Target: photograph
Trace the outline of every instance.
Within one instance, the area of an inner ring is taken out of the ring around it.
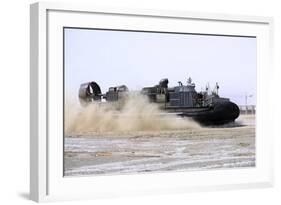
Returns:
[[[63,85],[64,89],[63,102],[63,177],[70,177],[112,175],[214,170],[252,168],[256,167],[256,110],[257,88],[257,36],[244,36],[140,30],[126,30],[95,28],[63,27]]]

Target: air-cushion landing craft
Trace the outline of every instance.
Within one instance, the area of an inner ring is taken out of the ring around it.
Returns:
[[[178,86],[168,87],[169,82],[167,78],[161,80],[157,85],[149,87],[145,87],[139,92],[148,98],[150,103],[156,103],[164,113],[174,113],[182,117],[189,117],[203,125],[219,125],[235,121],[238,117],[240,113],[239,107],[227,98],[223,98],[218,95],[219,87],[217,83],[214,90],[211,91],[208,85],[205,91],[197,92],[191,78],[189,77],[185,86],[182,82],[178,82]],[[127,86],[123,85],[114,87],[110,87],[106,93],[102,94],[100,87],[95,81],[81,84],[79,91],[79,99],[82,105],[86,105],[92,102],[102,102],[111,103],[124,101],[130,92]]]

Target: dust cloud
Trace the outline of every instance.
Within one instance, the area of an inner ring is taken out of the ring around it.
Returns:
[[[197,123],[189,119],[179,117],[175,115],[165,114],[160,110],[156,104],[149,103],[148,99],[144,96],[138,93],[130,93],[123,102],[114,103],[98,102],[94,102],[85,107],[82,107],[73,100],[66,99],[65,102],[64,115],[65,135],[83,134],[114,132],[119,132],[150,131],[182,130],[201,127]]]

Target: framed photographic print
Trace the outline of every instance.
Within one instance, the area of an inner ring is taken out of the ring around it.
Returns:
[[[272,146],[273,142],[273,134],[270,126],[272,117],[268,110],[271,106],[271,78],[273,74],[272,61],[272,28],[273,20],[269,17],[261,17],[169,11],[98,8],[90,5],[50,3],[36,3],[31,6],[31,150],[30,154],[31,166],[30,196],[32,200],[41,201],[107,197],[209,190],[216,189],[247,188],[272,186],[273,180]]]

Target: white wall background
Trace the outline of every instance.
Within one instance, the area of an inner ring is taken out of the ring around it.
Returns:
[[[28,0],[7,0],[0,3],[0,23],[1,27],[0,38],[0,124],[1,131],[0,136],[0,204],[33,204],[28,200],[29,186],[29,4],[35,2]],[[213,0],[209,1],[197,0],[121,0],[105,0],[101,1],[95,0],[90,1],[102,6],[158,9],[181,10],[253,15],[273,16],[275,21],[275,29],[274,33],[275,37],[275,71],[276,91],[277,97],[274,99],[276,107],[274,127],[276,135],[280,133],[279,128],[281,112],[277,102],[280,101],[280,85],[277,84],[281,79],[280,65],[281,41],[281,7],[278,0]],[[212,192],[202,193],[192,193],[163,196],[152,196],[132,198],[126,198],[102,200],[77,202],[67,202],[66,204],[145,204],[219,204],[281,204],[281,146],[281,134],[275,140],[275,160],[276,184],[275,188]]]

